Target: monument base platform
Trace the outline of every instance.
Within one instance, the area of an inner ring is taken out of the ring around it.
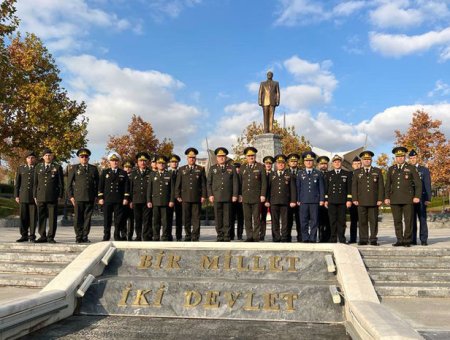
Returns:
[[[263,158],[267,156],[271,156],[273,157],[278,154],[282,153],[281,136],[276,134],[266,133],[267,134],[262,134],[255,137],[254,146],[258,151],[256,158],[257,162],[262,162]]]

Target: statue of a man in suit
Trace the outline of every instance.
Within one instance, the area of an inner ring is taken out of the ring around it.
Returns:
[[[280,91],[278,82],[272,80],[273,74],[270,70],[267,74],[267,81],[261,82],[259,90],[258,101],[259,105],[263,107],[264,123],[264,133],[273,133],[273,127],[274,115],[276,106],[279,106],[280,100]]]

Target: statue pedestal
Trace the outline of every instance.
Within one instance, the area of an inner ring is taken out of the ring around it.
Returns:
[[[267,156],[271,156],[273,157],[278,154],[282,153],[281,136],[276,134],[270,133],[265,133],[267,134],[262,134],[255,137],[254,147],[258,150],[256,157],[257,162],[262,162],[263,158]]]

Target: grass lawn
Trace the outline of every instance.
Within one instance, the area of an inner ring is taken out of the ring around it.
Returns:
[[[0,198],[0,218],[3,218],[12,215],[18,215],[19,213],[19,206],[15,201],[14,199]]]

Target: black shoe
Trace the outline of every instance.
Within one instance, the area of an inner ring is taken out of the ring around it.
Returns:
[[[180,238],[175,240],[178,242],[181,242],[183,240]]]
[[[246,242],[253,242],[255,241],[251,238],[249,238],[244,241]]]
[[[417,245],[417,242],[411,242],[411,245]]]
[[[142,241],[142,238],[138,237],[134,240],[140,242]]]
[[[237,240],[243,240],[243,237],[242,236],[238,236]]]
[[[16,240],[16,242],[22,243],[20,242],[26,242],[28,241],[28,237],[26,236],[22,236],[22,237]]]
[[[358,241],[358,245],[363,246],[368,245],[368,242],[364,242],[360,241],[359,243]]]
[[[222,241],[225,242],[229,242],[232,241],[228,238],[226,238]]]
[[[370,244],[372,246],[379,246],[379,243],[376,241],[371,241]]]
[[[87,237],[82,239],[82,243],[91,243],[91,242]]]
[[[110,235],[104,235],[102,241],[109,241],[110,239]]]
[[[403,243],[398,241],[395,243],[391,245],[395,247],[402,246],[403,246]]]
[[[426,241],[422,241],[421,244],[423,246],[428,246],[428,243]]]
[[[81,239],[76,239],[76,243],[83,243],[83,240]]]
[[[48,240],[48,244],[49,243],[55,244],[56,242],[53,238],[49,238]]]
[[[402,245],[405,247],[409,247],[412,245],[408,242],[406,242]]]
[[[185,237],[184,241],[189,242],[191,241],[191,238],[189,237]]]
[[[35,242],[38,243],[47,243],[47,238],[43,237],[38,238]]]
[[[216,242],[224,242],[224,239],[222,238],[217,238]]]

